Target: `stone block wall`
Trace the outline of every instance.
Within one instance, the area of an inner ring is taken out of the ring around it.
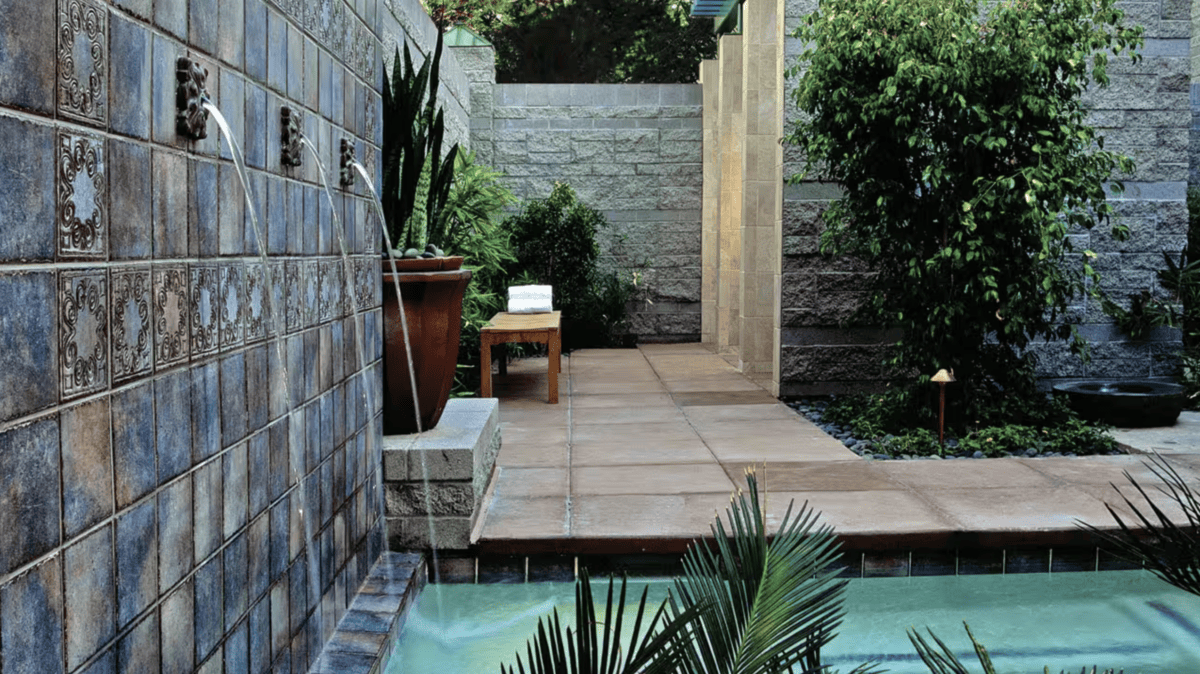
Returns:
[[[390,9],[380,0],[60,0],[34,3],[0,0],[0,295],[0,579],[0,670],[7,674],[74,672],[304,672],[308,668],[383,546],[379,412],[380,305],[375,226],[361,181],[348,191],[337,188],[338,148],[344,137],[377,176],[381,68],[379,26]],[[204,140],[187,140],[176,129],[176,59],[184,55],[208,70],[207,89],[246,155],[253,209],[247,208],[232,162],[211,119]],[[296,110],[335,186],[331,206],[310,153],[299,168],[281,165],[280,108]],[[349,254],[348,268],[338,240],[344,225]]]
[[[488,54],[471,56],[471,145],[480,161],[507,173],[506,182],[522,200],[548,197],[556,181],[566,181],[573,187],[582,202],[603,212],[612,226],[602,234],[601,255],[627,273],[639,272],[639,298],[631,312],[632,331],[643,341],[696,341],[700,333],[700,219],[702,176],[701,86],[684,84],[644,85],[517,84],[487,85]]]
[[[1162,267],[1161,251],[1179,252],[1186,243],[1186,182],[1188,178],[1188,134],[1192,123],[1189,101],[1189,36],[1188,7],[1167,1],[1147,3],[1120,3],[1129,17],[1147,28],[1143,60],[1136,65],[1123,58],[1109,60],[1110,88],[1090,91],[1086,99],[1093,108],[1092,121],[1105,136],[1107,148],[1130,155],[1138,165],[1133,176],[1124,176],[1126,193],[1113,200],[1119,219],[1131,228],[1132,236],[1124,243],[1115,242],[1100,228],[1076,235],[1076,243],[1099,253],[1096,265],[1113,297],[1127,303],[1128,294],[1155,287],[1154,271]],[[780,393],[793,394],[872,388],[889,375],[881,366],[889,344],[899,335],[867,327],[846,327],[842,324],[862,301],[870,270],[853,260],[825,258],[818,253],[822,211],[838,194],[838,187],[814,179],[786,188],[783,203],[783,277],[781,287]],[[1076,308],[1081,332],[1093,343],[1092,362],[1085,366],[1061,344],[1035,344],[1042,375],[1051,381],[1059,378],[1169,376],[1175,367],[1171,356],[1179,347],[1178,331],[1162,330],[1149,341],[1132,341],[1119,332],[1095,301],[1081,301]],[[785,29],[788,35],[817,4],[812,0],[786,0]],[[785,148],[783,177],[802,169],[802,158],[795,148]],[[786,60],[791,63],[803,48],[794,38],[785,38]],[[790,102],[784,103],[788,123],[798,113]],[[788,101],[796,81],[785,84]]]

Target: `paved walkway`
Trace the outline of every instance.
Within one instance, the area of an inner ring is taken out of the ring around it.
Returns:
[[[757,464],[760,484],[766,483],[768,519],[777,522],[793,498],[798,505],[807,500],[840,535],[847,550],[930,549],[1084,545],[1091,539],[1076,527],[1077,519],[1103,526],[1113,523],[1104,502],[1126,510],[1110,483],[1126,486],[1123,470],[1150,483],[1153,478],[1139,456],[931,461],[871,461],[862,459],[771,396],[701,344],[643,346],[636,349],[578,351],[563,359],[560,404],[546,404],[545,359],[528,359],[510,365],[508,378],[497,379],[503,445],[474,537],[482,553],[679,553],[695,538],[707,535],[715,513],[725,509],[747,466]],[[1189,478],[1200,472],[1200,431],[1190,441],[1172,445],[1171,461]],[[1171,430],[1154,435],[1155,447],[1171,441]],[[1141,435],[1124,436],[1125,443],[1137,444]]]

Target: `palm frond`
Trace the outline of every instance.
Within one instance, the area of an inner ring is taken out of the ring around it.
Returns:
[[[754,472],[747,471],[748,490],[728,507],[729,532],[719,518],[714,524],[712,545],[695,545],[684,555],[684,575],[676,580],[672,603],[675,611],[701,603],[709,604],[688,631],[688,642],[682,649],[689,658],[689,671],[713,674],[720,672],[781,672],[797,666],[808,670],[820,664],[820,650],[832,637],[843,616],[842,599],[846,583],[829,570],[840,558],[839,545],[828,525],[817,526],[818,515],[805,504],[793,517],[793,504],[788,509],[774,538],[769,537]]]
[[[1147,490],[1126,471],[1125,476],[1146,504],[1141,507],[1114,485],[1126,505],[1133,513],[1133,520],[1128,524],[1110,504],[1105,505],[1119,527],[1119,531],[1103,530],[1089,523],[1078,524],[1113,546],[1119,556],[1142,566],[1167,583],[1190,593],[1200,595],[1200,539],[1196,538],[1200,526],[1200,499],[1175,468],[1160,455],[1154,454],[1146,465],[1163,484],[1157,485],[1157,491],[1179,505],[1187,522],[1183,525],[1177,524],[1152,500]],[[1140,526],[1141,531],[1136,531],[1132,526]]]

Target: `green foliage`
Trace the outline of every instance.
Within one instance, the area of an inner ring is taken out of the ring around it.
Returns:
[[[619,597],[614,604],[614,580],[610,578],[603,622],[598,621],[589,577],[585,568],[576,584],[576,608],[574,628],[563,628],[556,608],[549,618],[539,618],[536,635],[527,643],[526,661],[532,674],[573,674],[582,671],[604,674],[668,673],[675,670],[681,656],[675,647],[676,637],[695,616],[695,611],[682,613],[670,619],[665,615],[666,605],[660,606],[642,632],[643,620],[646,615],[648,587],[644,589],[636,611],[633,629],[628,639],[622,640],[622,624],[625,612],[626,594],[626,581],[623,577]],[[518,652],[516,668],[501,666],[501,674],[525,673],[525,666]]]
[[[833,566],[840,558],[839,545],[829,525],[817,526],[818,513],[804,505],[796,512],[790,504],[775,534],[768,536],[766,515],[754,472],[747,471],[747,491],[738,495],[726,512],[728,531],[718,516],[712,527],[713,543],[692,545],[683,558],[684,575],[675,581],[666,612],[656,613],[640,642],[638,627],[627,643],[618,638],[625,601],[624,582],[619,601],[614,605],[611,580],[605,619],[597,623],[587,573],[576,583],[576,630],[562,629],[556,610],[545,626],[540,619],[537,634],[526,647],[530,674],[581,672],[687,672],[696,674],[739,673],[750,674],[798,671],[821,674],[831,671],[821,664],[820,649],[832,639],[843,615],[842,604],[846,580],[839,580]],[[636,613],[635,625],[640,626],[646,609],[644,592]],[[615,625],[601,636],[597,627]],[[867,674],[866,664],[853,672]],[[518,671],[525,671],[518,655]],[[503,674],[515,671],[502,667]]]
[[[1056,425],[1042,428],[1021,425],[991,426],[977,429],[959,440],[959,449],[971,454],[980,450],[986,457],[997,457],[1009,454],[1026,454],[1032,448],[1036,454],[1059,453],[1090,454],[1107,453],[1116,449],[1116,441],[1101,428],[1090,425],[1078,419],[1071,418]]]
[[[1141,27],[1127,27],[1113,0],[981,1],[977,0],[824,0],[794,33],[807,48],[789,76],[802,75],[793,96],[802,113],[786,140],[806,153],[806,173],[839,183],[844,195],[824,213],[823,252],[861,257],[876,271],[874,291],[863,316],[903,331],[892,365],[922,374],[953,367],[959,380],[1005,389],[1011,365],[1033,338],[1072,339],[1074,348],[1083,349],[1068,312],[1072,299],[1099,286],[1091,250],[1076,250],[1068,234],[1111,220],[1104,187],[1114,172],[1131,173],[1130,159],[1103,149],[1103,139],[1086,123],[1085,88],[1108,85],[1108,54],[1130,53],[1143,42]],[[1125,227],[1114,225],[1112,236],[1127,237]]]
[[[516,197],[499,181],[503,174],[477,162],[473,151],[457,154],[455,165],[455,176],[442,212],[446,221],[444,247],[447,251],[464,257],[464,266],[474,273],[464,295],[459,355],[455,389],[460,392],[474,389],[479,379],[480,330],[495,313],[505,309],[510,266],[516,261],[508,232],[500,223],[505,209],[516,202]]]
[[[461,21],[493,44],[496,50],[497,82],[572,83],[696,83],[700,60],[716,56],[717,39],[711,21],[689,17],[690,4],[668,0],[608,0],[604,2],[574,2],[567,0],[540,0],[518,3],[507,0],[424,0],[436,21]]]
[[[1187,523],[1182,526],[1174,522],[1129,473],[1124,474],[1141,498],[1137,504],[1122,492],[1121,496],[1133,516],[1129,525],[1111,504],[1104,504],[1118,525],[1119,531],[1105,530],[1083,522],[1079,525],[1116,548],[1119,555],[1142,566],[1164,581],[1191,594],[1200,595],[1200,542],[1194,533],[1200,529],[1200,497],[1179,473],[1162,456],[1155,454],[1147,465],[1161,483],[1155,492],[1160,496],[1165,496],[1178,507]]]
[[[942,455],[943,451],[936,434],[927,428],[914,428],[897,435],[891,435],[885,436],[877,443],[876,448],[880,453],[895,456],[909,455],[916,456],[925,456]]]
[[[439,32],[432,60],[428,56],[419,70],[414,69],[408,44],[404,45],[403,62],[398,48],[394,58],[391,81],[385,76],[382,88],[383,100],[383,134],[381,150],[383,169],[380,193],[389,240],[392,246],[402,251],[410,248],[423,249],[428,242],[444,242],[449,216],[443,212],[454,175],[454,164],[459,145],[455,144],[443,155],[444,113],[436,104],[443,36]]]
[[[626,303],[631,299],[634,289],[631,278],[598,265],[599,249],[596,239],[599,231],[609,225],[602,213],[578,201],[573,190],[567,183],[558,182],[547,199],[528,201],[521,212],[509,217],[502,226],[511,234],[518,262],[509,273],[553,287],[554,307],[562,311],[564,318],[592,326],[600,339],[611,343],[625,328]]]

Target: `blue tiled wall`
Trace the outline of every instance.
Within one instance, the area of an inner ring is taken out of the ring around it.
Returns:
[[[280,105],[298,111],[336,187],[337,147],[344,136],[356,142],[357,156],[377,175],[381,20],[396,21],[384,0],[60,0],[32,3],[0,0],[0,295],[0,539],[0,673],[9,674],[164,672],[298,672],[307,670],[382,546],[376,457],[379,362],[377,277],[370,273],[377,239],[361,180],[352,192],[336,191],[331,210],[310,154],[299,168],[283,168],[280,161]],[[211,119],[206,140],[190,141],[176,132],[175,68],[182,55],[206,68],[208,96],[222,109],[247,160],[253,204],[271,263],[263,267],[259,241],[228,151]],[[339,223],[348,223],[349,275],[336,240]],[[428,18],[420,14],[403,21],[429,34]],[[367,338],[362,360],[355,341]]]

